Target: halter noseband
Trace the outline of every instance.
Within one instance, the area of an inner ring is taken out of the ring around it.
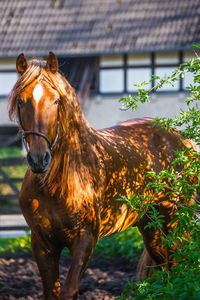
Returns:
[[[26,131],[23,126],[22,123],[20,112],[20,108],[18,104],[18,119],[21,129],[23,143],[27,152],[29,151],[26,139],[26,136],[31,134],[39,136],[45,139],[48,144],[50,152],[51,151],[52,151],[57,141],[59,133],[59,122],[58,122],[56,134],[54,141],[51,143],[47,136],[40,132],[32,131]]]

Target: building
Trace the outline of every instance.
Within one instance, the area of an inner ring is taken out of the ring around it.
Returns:
[[[176,82],[174,86],[164,86],[159,93],[153,94],[152,103],[143,105],[135,112],[130,111],[122,112],[118,101],[122,96],[137,92],[134,84],[149,80],[152,74],[162,76],[169,73],[181,63],[189,60],[196,55],[191,45],[200,42],[200,0],[194,0],[105,0],[8,0],[0,2],[0,121],[0,125],[9,124],[7,109],[6,98],[17,78],[15,67],[16,57],[22,52],[28,57],[38,56],[46,58],[50,50],[54,51],[60,62],[60,69],[66,76],[79,95],[86,117],[93,127],[98,128],[110,126],[128,118],[147,116],[173,116],[184,104],[186,88],[191,81],[190,75]]]

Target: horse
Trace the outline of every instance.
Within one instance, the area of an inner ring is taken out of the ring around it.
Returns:
[[[120,123],[116,126],[100,130],[93,129],[85,119],[75,92],[65,77],[59,71],[58,60],[54,52],[50,52],[46,61],[37,59],[27,60],[23,53],[19,55],[16,61],[16,67],[19,77],[9,96],[9,119],[18,121],[27,153],[28,168],[23,181],[19,197],[19,201],[22,212],[31,230],[31,247],[41,276],[43,287],[43,299],[47,300],[60,299],[70,300],[77,299],[80,281],[87,267],[99,239],[122,231],[131,226],[137,226],[143,237],[145,248],[139,267],[141,273],[145,273],[145,264],[153,264],[171,266],[169,258],[170,249],[163,247],[161,242],[163,234],[167,234],[173,227],[172,222],[180,198],[172,199],[164,192],[159,196],[155,193],[154,200],[158,205],[158,209],[164,217],[164,221],[162,230],[146,226],[149,220],[145,211],[141,214],[117,199],[121,197],[129,197],[134,194],[148,194],[146,186],[149,180],[146,175],[149,170],[157,173],[164,169],[169,169],[175,156],[174,151],[183,147],[188,148],[193,147],[190,141],[182,138],[177,131],[167,131],[157,126],[152,127],[152,118],[135,119]],[[61,252],[66,246],[69,250],[72,258],[71,264],[66,278],[61,288],[59,276],[59,260]]]

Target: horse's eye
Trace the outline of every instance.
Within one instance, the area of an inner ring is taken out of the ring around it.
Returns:
[[[53,105],[58,105],[59,103],[59,99],[56,99],[53,103]]]
[[[18,98],[18,104],[20,107],[23,106],[24,102],[21,98]]]

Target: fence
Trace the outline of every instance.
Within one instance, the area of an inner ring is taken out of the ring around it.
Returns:
[[[15,184],[15,183],[22,182],[22,178],[14,177],[10,177],[5,173],[7,172],[3,171],[2,167],[8,167],[22,165],[26,164],[26,162],[25,158],[17,157],[15,158],[6,158],[0,159],[0,176],[1,174],[0,184],[4,183],[5,184],[9,185],[13,192],[12,194],[0,195],[0,200],[5,200],[10,199],[8,200],[17,199],[19,195],[19,189]]]
[[[26,159],[21,157],[14,157],[10,158],[0,158],[0,187],[3,187],[0,191],[0,236],[4,236],[7,230],[9,234],[7,232],[6,236],[10,236],[10,232],[13,232],[27,229],[28,227],[20,211],[19,207],[18,200],[20,189],[20,183],[22,182],[22,178],[15,176],[10,176],[7,171],[10,167],[14,167],[22,165],[26,165]],[[16,146],[21,148],[22,144],[21,137],[17,134],[19,129],[15,126],[0,126],[0,148],[3,148],[12,146]],[[4,191],[6,188],[8,191]]]
[[[4,194],[0,194],[0,204],[4,203],[4,210],[1,209],[0,221],[0,237],[9,236],[16,236],[23,235],[24,230],[29,229],[19,209],[16,212],[16,205],[18,208],[18,200],[20,189],[16,184],[22,182],[22,178],[10,176],[2,169],[5,167],[13,167],[27,164],[25,158],[17,157],[13,157],[15,158],[10,158],[0,159],[0,184],[6,185],[10,187],[11,192]]]
[[[18,133],[18,126],[9,126],[4,125],[6,126],[0,126],[0,148],[4,147],[8,147],[13,146],[22,147],[22,144],[21,137]]]

